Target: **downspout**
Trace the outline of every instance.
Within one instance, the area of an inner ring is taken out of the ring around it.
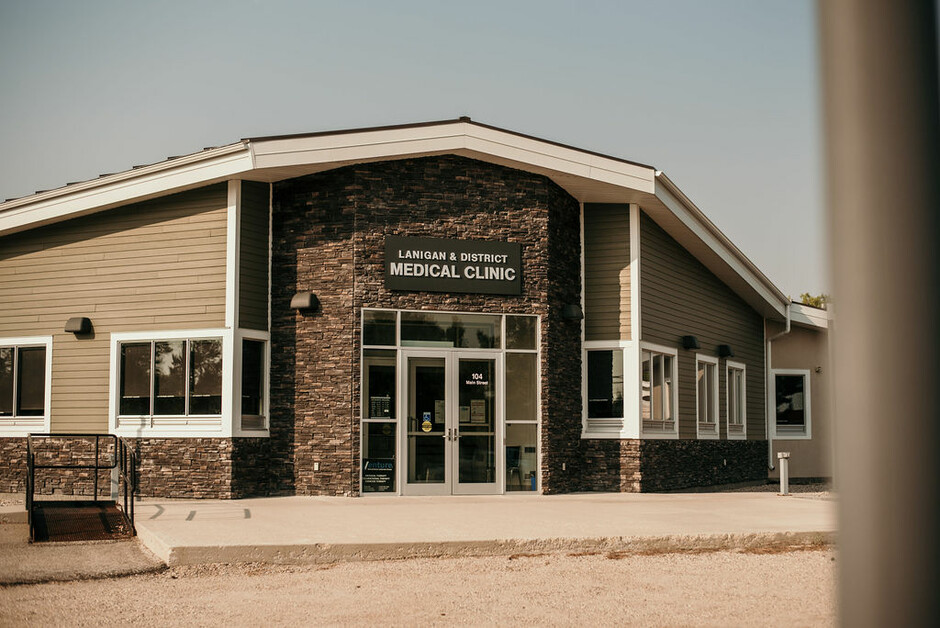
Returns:
[[[773,433],[771,429],[771,424],[773,409],[775,407],[774,400],[771,399],[772,356],[772,348],[771,343],[781,337],[790,333],[791,329],[791,303],[788,302],[786,308],[785,329],[771,337],[766,339],[766,366],[765,371],[766,375],[765,392],[766,401],[765,424],[765,432],[767,436],[768,444],[768,469],[772,472],[775,468],[773,454]]]

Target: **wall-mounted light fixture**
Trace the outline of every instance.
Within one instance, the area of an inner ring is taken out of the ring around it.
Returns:
[[[297,292],[292,298],[290,304],[290,309],[315,311],[319,308],[319,301],[315,294],[311,292]]]
[[[562,319],[571,320],[578,320],[583,319],[584,315],[581,306],[577,304],[565,304],[562,308],[561,315]]]
[[[735,357],[731,346],[727,344],[721,344],[717,346],[717,350],[719,357],[724,358]]]
[[[689,350],[699,349],[700,345],[698,339],[694,336],[690,335],[686,335],[681,337],[682,346],[684,349]]]
[[[91,332],[92,327],[90,319],[86,317],[72,317],[67,320],[64,331],[67,333],[80,334],[87,334]]]

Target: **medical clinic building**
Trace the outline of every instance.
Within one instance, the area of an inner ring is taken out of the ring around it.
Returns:
[[[660,170],[460,119],[450,121],[349,131],[251,139],[0,203],[0,490],[22,490],[28,433],[111,433],[128,439],[140,457],[141,494],[170,497],[229,497],[292,493],[308,495],[558,493],[576,491],[654,491],[768,478],[770,412],[767,325],[789,328],[790,303]],[[77,478],[39,487],[55,491],[79,490]],[[796,403],[784,421],[803,421]]]

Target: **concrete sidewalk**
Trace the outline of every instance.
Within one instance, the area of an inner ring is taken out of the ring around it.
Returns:
[[[655,494],[599,494],[456,497],[367,497],[363,498],[285,497],[233,500],[147,500],[136,503],[138,537],[148,549],[168,565],[226,562],[310,563],[438,556],[475,556],[558,551],[679,551],[812,544],[832,541],[836,528],[835,501],[742,491],[738,493]]]

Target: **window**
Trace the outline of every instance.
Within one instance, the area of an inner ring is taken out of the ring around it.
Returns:
[[[265,394],[265,351],[266,345],[264,341],[244,338],[242,342],[241,381],[241,429],[246,430],[265,430]]]
[[[624,351],[620,349],[587,350],[587,428],[615,428],[619,431],[622,427],[624,414]]]
[[[708,356],[696,355],[696,396],[697,430],[698,438],[718,438],[718,425],[717,421],[718,409],[718,403],[717,359]]]
[[[674,434],[676,430],[675,411],[675,371],[676,359],[675,355],[650,349],[644,349],[641,354],[641,419],[644,434],[654,434],[659,433]]]
[[[49,387],[48,375],[50,360],[50,350],[51,338],[23,338],[22,339],[0,340],[0,429],[6,431],[36,431],[47,427],[48,413]]]
[[[726,385],[727,429],[728,439],[744,439],[746,435],[746,372],[744,364],[728,361],[726,365]]]
[[[778,369],[773,371],[773,396],[775,407],[775,437],[784,439],[791,438],[811,438],[810,375],[809,370],[785,369]]]
[[[120,369],[119,416],[209,416],[222,415],[222,338],[158,340],[142,342],[120,342]]]

